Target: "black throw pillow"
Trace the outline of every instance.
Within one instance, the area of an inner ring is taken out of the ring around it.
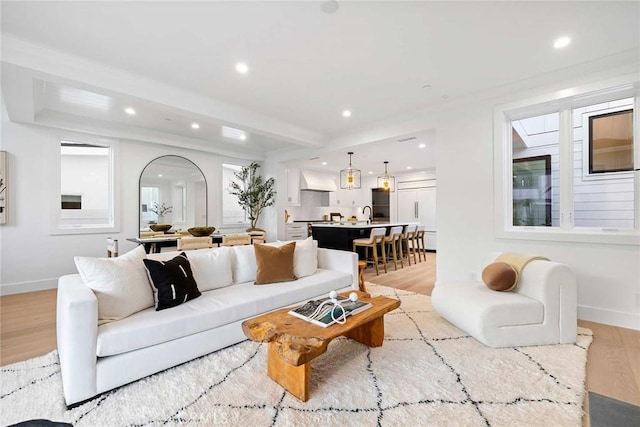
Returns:
[[[150,279],[157,291],[157,302],[156,311],[165,309],[177,306],[185,302],[199,297],[201,294],[194,279],[192,270],[189,261],[183,251],[179,256],[167,261],[159,261],[148,259],[143,260]]]

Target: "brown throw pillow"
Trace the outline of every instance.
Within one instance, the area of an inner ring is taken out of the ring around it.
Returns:
[[[482,273],[482,279],[486,286],[495,291],[510,291],[515,288],[518,282],[518,274],[514,267],[507,263],[501,262],[494,262],[485,267]]]
[[[254,245],[257,268],[255,284],[257,285],[264,284],[296,280],[297,278],[294,273],[294,261],[295,241],[278,247],[262,244]]]

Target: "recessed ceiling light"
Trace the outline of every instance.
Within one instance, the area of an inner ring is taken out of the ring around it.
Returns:
[[[158,174],[158,177],[163,177],[163,174]]]
[[[565,36],[556,39],[553,46],[557,49],[563,48],[567,46],[571,43],[571,39],[569,37]]]
[[[342,113],[343,117],[345,117],[346,118],[351,116],[352,114],[350,110],[344,110]]]
[[[324,13],[328,14],[332,14],[336,12],[338,10],[339,6],[338,2],[335,0],[328,0],[330,1],[326,1],[321,4],[321,9]]]
[[[200,125],[198,123],[194,122],[191,125],[192,129],[199,129],[200,127]]]
[[[124,110],[126,114],[131,115],[135,115],[136,113],[135,109],[134,109],[130,107],[126,107],[128,108],[124,108],[126,109]]]
[[[326,166],[327,164],[326,160],[325,162],[324,160],[321,164]]]
[[[412,170],[412,166],[407,166],[406,169],[410,170],[411,168]]]
[[[249,70],[249,68],[247,64],[243,62],[238,62],[235,67],[236,71],[240,73],[241,74],[247,74]]]
[[[368,174],[373,174],[373,171],[369,171]]]
[[[426,144],[424,143],[422,143],[417,147],[421,148],[425,148],[426,146]]]

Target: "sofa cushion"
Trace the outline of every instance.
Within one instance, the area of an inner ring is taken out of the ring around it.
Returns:
[[[300,303],[319,296],[325,296],[332,290],[340,290],[351,286],[352,282],[351,274],[331,270],[319,269],[316,274],[290,282],[283,282],[256,286],[251,282],[243,283],[206,292],[199,298],[181,305],[170,310],[156,311],[149,309],[137,313],[120,321],[107,324],[98,328],[97,347],[97,355],[101,357],[118,354],[158,344],[248,318],[289,305]]]
[[[75,263],[79,273],[84,283],[93,290],[98,301],[98,325],[124,318],[143,309],[154,306],[153,292],[148,280],[143,261],[146,257],[143,246],[139,246],[117,258],[106,258],[74,257]]]
[[[254,249],[254,245],[242,245],[231,247],[232,253],[232,275],[234,283],[238,283],[251,282],[255,281],[257,268]]]
[[[198,286],[198,289],[203,292],[209,290],[232,285],[232,260],[231,262],[232,251],[230,247],[221,247],[215,249],[203,251],[188,251],[187,256],[192,268],[194,278]]]
[[[294,252],[296,245],[296,241],[277,247],[265,245],[255,245],[254,248],[257,268],[255,284],[257,285],[297,280],[297,278],[294,274]]]
[[[515,288],[518,282],[519,275],[515,268],[510,264],[503,262],[493,262],[485,267],[482,272],[482,280],[488,288],[497,291],[510,291]]]
[[[200,296],[201,294],[194,279],[190,264],[185,253],[183,251],[179,256],[167,261],[159,261],[147,259],[143,260],[150,280],[156,289],[156,295],[157,303],[156,310],[162,310],[174,307],[196,298]]]

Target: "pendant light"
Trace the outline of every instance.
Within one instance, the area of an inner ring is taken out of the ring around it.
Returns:
[[[386,191],[395,192],[395,177],[389,174],[387,170],[388,161],[384,161],[385,171],[383,175],[378,176],[377,181],[377,186],[382,189]]]
[[[351,156],[355,153],[351,152],[348,152],[349,158],[349,163],[348,167],[340,171],[340,189],[361,189],[361,171],[353,167],[351,161]]]

